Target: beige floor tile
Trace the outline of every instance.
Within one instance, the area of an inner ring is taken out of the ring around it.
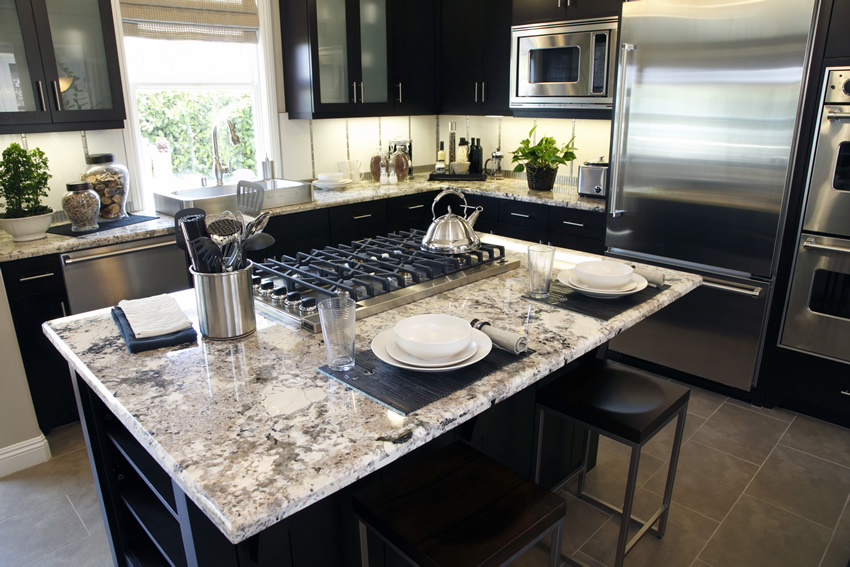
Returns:
[[[842,427],[805,416],[799,415],[781,439],[780,443],[842,465],[850,467],[850,430]]]
[[[683,445],[676,473],[673,492],[673,501],[718,521],[724,518],[759,469],[756,465],[693,441],[689,441]],[[666,483],[667,467],[665,463],[646,483],[645,488],[663,496]]]
[[[689,402],[688,412],[706,419],[712,416],[715,412],[728,398],[720,394],[702,389],[688,384],[680,383],[691,390]]]
[[[842,512],[847,496],[850,492],[850,469],[779,444],[762,467],[746,491],[750,495],[825,526],[831,529],[835,526]]]
[[[89,536],[72,543],[31,563],[26,567],[66,567],[70,566],[79,567],[109,567],[113,565],[112,557],[105,531],[101,530]]]
[[[0,521],[36,505],[63,497],[69,493],[93,486],[93,479],[86,450],[77,450],[62,456],[52,458],[46,462],[22,471],[0,478]]]
[[[676,418],[669,423],[652,439],[643,447],[642,454],[648,454],[668,461],[671,456],[673,440],[674,440],[677,423]],[[685,419],[685,428],[683,436],[683,443],[686,441],[705,423],[706,419],[695,414],[688,413]]]
[[[842,517],[839,521],[822,563],[820,567],[845,567],[850,564],[850,499],[845,505]]]
[[[562,490],[559,494],[566,499],[568,503],[562,539],[562,551],[568,555],[573,555],[611,516],[592,505],[576,498]]]
[[[773,408],[766,408],[752,405],[752,404],[731,397],[726,401],[729,403],[736,406],[749,409],[752,411],[790,423],[798,414],[795,412],[782,408],[777,407]]]
[[[626,557],[626,566],[633,567],[688,566],[695,559],[718,526],[718,522],[675,504],[671,508],[665,536],[660,539],[650,533],[646,534]],[[615,548],[620,526],[619,521],[609,521],[580,551],[607,565],[612,565],[615,557]]]
[[[606,564],[602,563],[591,557],[579,551],[574,558],[584,563],[588,567],[607,567]]]
[[[77,421],[54,429],[47,435],[52,457],[58,457],[80,449],[85,449],[85,444],[80,423],[81,422]]]
[[[757,464],[763,463],[774,446],[789,426],[788,423],[725,402],[690,439]]]
[[[709,564],[699,559],[697,559],[692,563],[691,567],[714,567]]]
[[[71,503],[87,530],[91,533],[104,529],[104,522],[96,489],[92,486],[67,495]]]
[[[711,565],[729,567],[817,567],[833,531],[745,494],[737,503],[699,557]]]
[[[25,510],[0,522],[0,550],[2,550],[2,564],[9,567],[23,565],[66,546],[89,535],[67,498],[62,497]]]
[[[589,472],[585,485],[585,491],[596,497],[607,501],[617,506],[622,506],[631,453],[630,447],[600,436],[596,467]],[[639,465],[637,487],[641,486],[663,465],[665,461],[648,454],[642,454]],[[571,486],[570,491],[575,492]]]

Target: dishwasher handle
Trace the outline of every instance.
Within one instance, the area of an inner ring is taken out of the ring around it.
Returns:
[[[702,285],[708,287],[723,291],[730,292],[757,298],[761,295],[762,288],[754,286],[738,287],[707,279],[704,279]]]
[[[81,263],[109,257],[118,256],[141,251],[171,246],[176,246],[176,242],[172,241],[146,245],[108,252],[93,254],[76,258],[72,258],[67,254],[60,255],[63,265],[69,265]]]

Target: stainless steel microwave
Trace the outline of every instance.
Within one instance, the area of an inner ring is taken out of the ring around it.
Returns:
[[[613,85],[617,38],[617,18],[599,19],[524,25],[512,27],[510,108],[523,108],[559,109],[564,108],[611,109],[613,100]]]

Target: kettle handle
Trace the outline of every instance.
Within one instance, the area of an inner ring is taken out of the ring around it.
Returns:
[[[468,206],[464,194],[456,190],[452,189],[445,189],[436,196],[432,204],[432,220],[436,220],[435,206],[440,199],[445,196],[449,194],[453,194],[458,196],[463,199],[463,204],[464,214]]]

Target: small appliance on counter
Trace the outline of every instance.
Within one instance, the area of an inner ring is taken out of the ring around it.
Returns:
[[[604,159],[602,155],[597,162],[584,162],[584,165],[579,167],[578,182],[578,195],[583,196],[605,198],[607,194],[607,188],[608,170],[609,164]]]

